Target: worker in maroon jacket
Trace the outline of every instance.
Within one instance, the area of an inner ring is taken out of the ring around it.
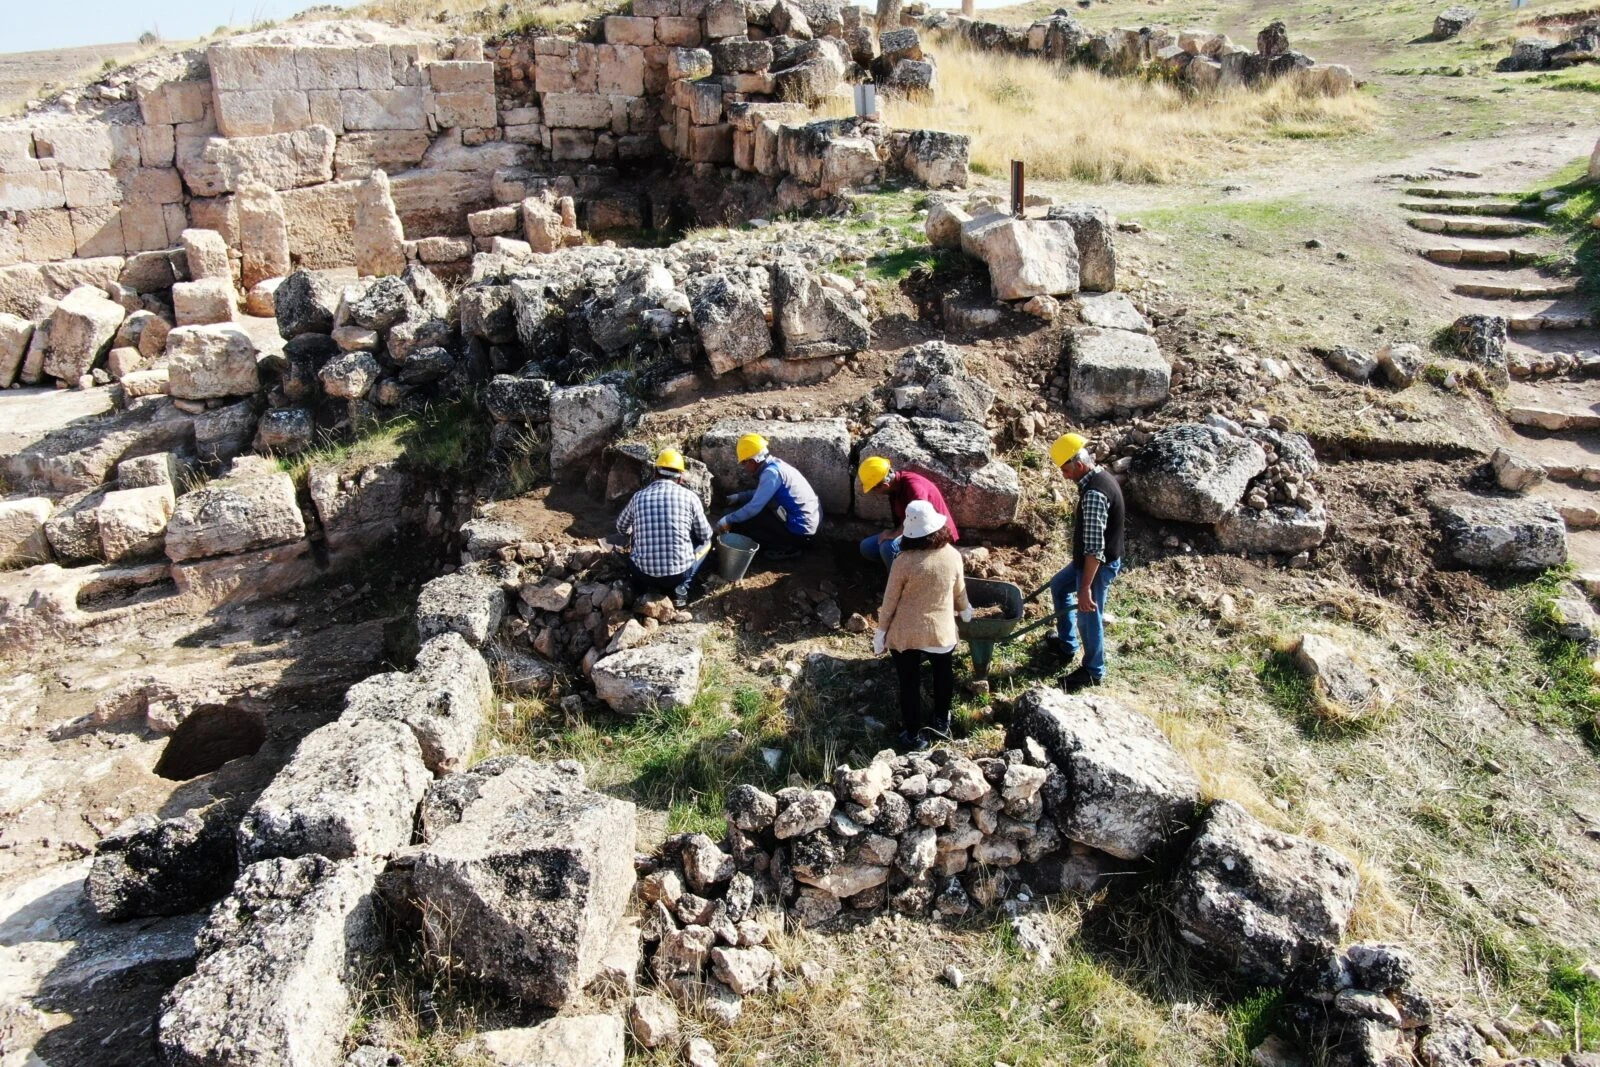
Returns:
[[[895,471],[888,459],[876,455],[863,460],[858,469],[858,477],[865,493],[887,492],[896,525],[894,529],[874,534],[862,541],[859,549],[865,558],[882,562],[887,570],[901,551],[902,534],[907,508],[914,500],[927,501],[935,512],[944,517],[950,541],[955,544],[959,539],[957,528],[939,488],[924,476],[907,471]]]

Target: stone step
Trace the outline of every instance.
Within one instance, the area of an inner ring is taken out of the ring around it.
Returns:
[[[1542,233],[1548,230],[1548,226],[1542,223],[1521,220],[1425,216],[1408,217],[1407,222],[1412,228],[1425,232],[1439,234],[1496,237],[1513,237]]]
[[[1521,282],[1514,281],[1466,282],[1455,284],[1451,289],[1458,295],[1488,299],[1520,300],[1552,299],[1576,292],[1579,286],[1579,279],[1556,279]]]
[[[1558,482],[1546,481],[1537,486],[1527,494],[1531,498],[1543,500],[1551,504],[1562,517],[1569,532],[1600,528],[1600,486],[1591,487]]]
[[[1535,332],[1551,330],[1577,330],[1590,329],[1597,324],[1596,316],[1565,312],[1547,312],[1538,314],[1508,317],[1508,329],[1514,332]]]
[[[1600,486],[1600,435],[1584,433],[1575,435],[1551,434],[1514,426],[1505,445],[1543,468],[1549,478],[1560,482],[1581,483]]]
[[[1525,198],[1526,193],[1509,191],[1495,191],[1419,185],[1407,186],[1403,191],[1404,195],[1427,199],[1458,200],[1491,199],[1500,199],[1521,200]]]
[[[1551,432],[1600,429],[1600,380],[1589,379],[1531,382],[1513,381],[1503,393],[1502,408],[1508,421],[1519,427],[1535,428]]]
[[[1403,210],[1440,215],[1463,216],[1512,216],[1535,213],[1541,209],[1537,206],[1530,207],[1507,201],[1438,201],[1434,202],[1403,202],[1399,205]]]
[[[1576,581],[1593,597],[1600,596],[1600,530],[1568,531],[1568,558],[1576,573]]]
[[[1433,263],[1451,266],[1490,266],[1501,265],[1522,266],[1534,264],[1544,258],[1545,253],[1532,248],[1488,246],[1476,247],[1450,246],[1419,249],[1419,254]]]

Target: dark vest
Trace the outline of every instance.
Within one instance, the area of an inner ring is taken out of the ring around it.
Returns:
[[[1104,468],[1098,468],[1079,481],[1080,506],[1074,517],[1073,542],[1073,561],[1081,565],[1085,557],[1081,524],[1081,506],[1082,494],[1091,489],[1099,491],[1110,502],[1104,539],[1107,562],[1120,560],[1124,553],[1124,503],[1121,488],[1115,477]]]

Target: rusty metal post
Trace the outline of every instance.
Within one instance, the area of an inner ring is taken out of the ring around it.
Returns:
[[[1011,163],[1011,195],[1012,215],[1017,218],[1025,217],[1025,185],[1024,162],[1014,159]]]

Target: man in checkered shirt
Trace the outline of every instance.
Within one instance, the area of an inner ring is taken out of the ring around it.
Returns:
[[[628,564],[636,591],[669,593],[677,607],[687,606],[690,585],[710,549],[712,532],[700,497],[681,483],[686,468],[681,452],[667,448],[656,457],[656,479],[633,495],[617,521],[617,533],[632,540]]]
[[[1121,571],[1124,546],[1124,504],[1120,485],[1110,473],[1097,465],[1084,437],[1068,432],[1051,446],[1051,460],[1079,489],[1079,501],[1074,520],[1071,561],[1048,584],[1057,618],[1057,632],[1046,637],[1046,642],[1070,662],[1083,647],[1083,664],[1063,677],[1060,684],[1068,693],[1101,684],[1106,672],[1102,612],[1111,583]]]

